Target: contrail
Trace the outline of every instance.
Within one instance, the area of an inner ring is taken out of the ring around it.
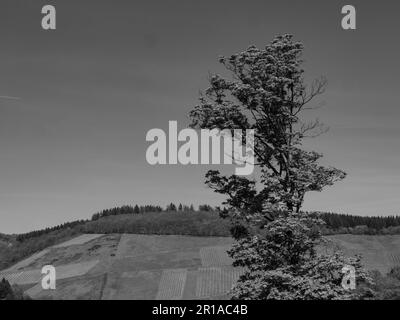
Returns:
[[[9,99],[14,100],[18,100],[22,99],[20,97],[16,97],[10,96],[0,95],[0,99]]]

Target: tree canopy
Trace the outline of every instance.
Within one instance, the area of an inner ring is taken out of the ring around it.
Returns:
[[[303,148],[304,138],[318,136],[327,129],[317,120],[306,123],[302,116],[305,111],[313,109],[315,98],[324,92],[327,81],[323,78],[317,79],[309,85],[305,84],[302,66],[303,44],[295,41],[292,35],[285,34],[275,37],[263,50],[251,45],[246,51],[226,57],[221,57],[220,61],[231,74],[230,78],[215,74],[210,77],[210,85],[200,97],[200,102],[190,113],[192,127],[202,129],[255,130],[253,151],[259,171],[259,179],[234,175],[225,176],[216,170],[210,170],[206,175],[206,184],[216,192],[226,196],[224,216],[230,217],[237,226],[233,235],[239,240],[230,252],[236,266],[244,267],[245,271],[233,291],[233,297],[239,299],[343,299],[356,296],[341,286],[342,268],[349,265],[356,271],[358,283],[370,281],[368,275],[363,269],[358,258],[350,259],[337,252],[325,255],[317,254],[316,248],[324,241],[321,235],[322,220],[300,211],[306,192],[320,191],[345,177],[346,173],[333,167],[327,167],[320,164],[321,154]]]

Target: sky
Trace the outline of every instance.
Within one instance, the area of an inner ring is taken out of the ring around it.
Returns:
[[[147,131],[154,128],[168,129],[168,120],[176,120],[182,129],[188,125],[188,113],[198,102],[199,91],[207,88],[207,79],[211,73],[225,73],[217,57],[242,51],[252,44],[262,48],[278,34],[290,33],[305,44],[304,67],[308,79],[325,75],[329,84],[323,99],[323,108],[316,110],[310,115],[320,118],[331,129],[327,134],[306,142],[307,146],[325,154],[324,162],[346,171],[349,175],[346,179],[322,192],[308,195],[303,209],[366,215],[400,214],[400,139],[398,91],[400,82],[398,78],[400,45],[398,39],[400,5],[398,1],[350,1],[357,11],[357,30],[342,30],[341,25],[341,9],[348,1],[232,1],[204,1],[46,0],[1,0],[0,9],[0,233],[20,233],[78,219],[85,219],[101,209],[127,204],[208,203],[218,206],[224,199],[203,185],[207,166],[150,166],[144,157],[149,143],[145,139]],[[57,30],[46,31],[41,28],[41,7],[50,3],[56,7]]]

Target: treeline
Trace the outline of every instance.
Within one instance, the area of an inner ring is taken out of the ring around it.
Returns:
[[[377,234],[400,234],[400,216],[375,216],[371,217],[365,216],[358,216],[346,214],[341,214],[326,212],[315,212],[314,214],[319,216],[326,224],[325,233],[330,234],[368,234],[372,235]]]
[[[156,205],[134,205],[136,206],[126,205],[112,208],[103,210],[92,215],[91,221],[94,221],[104,217],[120,215],[129,214],[138,214],[160,212],[196,212],[196,211],[192,203],[189,207],[189,205],[185,205],[181,204],[177,205],[173,203],[169,203],[164,209],[160,206]],[[205,204],[199,206],[197,211],[210,212],[216,210],[212,206]]]
[[[82,226],[81,231],[85,233],[110,234],[117,233],[124,233],[154,235],[176,235],[199,236],[214,236],[225,237],[230,235],[230,222],[226,219],[221,219],[219,215],[213,212],[198,211],[194,212],[178,211],[170,211],[168,212],[149,212],[145,214],[123,214],[114,216],[110,216],[91,221]]]
[[[326,223],[324,230],[324,234],[368,234],[372,235],[377,234],[400,234],[400,216],[388,216],[382,217],[376,216],[372,217],[351,215],[347,214],[340,214],[328,212],[312,212],[311,214],[318,216]],[[213,207],[207,204],[199,205],[198,209],[196,210],[193,205],[188,206],[188,205],[170,203],[164,209],[160,206],[148,205],[122,206],[104,210],[93,215],[91,220],[94,221],[104,217],[130,214],[138,214],[164,212],[218,212],[222,218],[226,209],[220,210],[220,207]]]
[[[79,220],[68,222],[55,226],[16,235],[15,238],[17,242],[24,242],[30,239],[35,238],[57,231],[68,229],[76,229],[77,226],[81,226],[90,221],[94,221],[104,217],[129,214],[139,214],[159,212],[212,212],[216,210],[215,208],[207,204],[199,205],[198,210],[195,209],[193,205],[187,205],[170,203],[164,208],[158,205],[125,205],[103,210],[92,215],[91,220]],[[0,234],[0,240],[3,238],[8,240],[11,236]]]
[[[127,205],[123,205],[125,206],[116,207],[108,209],[105,209],[97,213],[93,214],[91,220],[97,220],[104,217],[119,215],[130,214],[137,214],[149,212],[160,212],[164,210],[159,206],[148,205],[142,206],[134,205],[136,206]]]
[[[12,236],[0,233],[0,241],[4,241],[7,242],[11,240]]]
[[[77,221],[63,223],[54,227],[48,227],[44,229],[32,231],[27,233],[17,235],[15,239],[19,242],[23,242],[27,240],[32,238],[36,238],[46,234],[48,234],[52,232],[57,231],[68,229],[72,229],[89,221],[90,220],[75,220]]]
[[[158,205],[126,205],[103,210],[92,215],[91,220],[80,220],[64,223],[56,226],[21,234],[15,236],[16,241],[20,243],[30,239],[35,238],[58,231],[71,229],[75,231],[76,227],[83,226],[90,221],[95,221],[105,217],[123,215],[135,214],[179,212],[185,213],[196,212],[220,212],[220,215],[223,216],[219,207],[213,207],[207,204],[199,205],[197,211],[193,205],[178,204],[170,203],[164,208]],[[400,216],[372,217],[333,213],[329,212],[313,212],[312,214],[319,216],[327,224],[323,232],[326,234],[400,234]],[[0,234],[0,239],[10,239],[11,236]]]

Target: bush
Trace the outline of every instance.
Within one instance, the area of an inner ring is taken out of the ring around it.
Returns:
[[[3,278],[0,282],[0,300],[30,300],[30,297],[24,294],[21,288],[16,285],[11,286],[9,282],[5,279]]]
[[[395,267],[388,273],[384,276],[378,271],[374,271],[370,273],[373,281],[372,282],[373,284],[369,287],[376,293],[373,299],[378,300],[400,300],[400,267]]]

